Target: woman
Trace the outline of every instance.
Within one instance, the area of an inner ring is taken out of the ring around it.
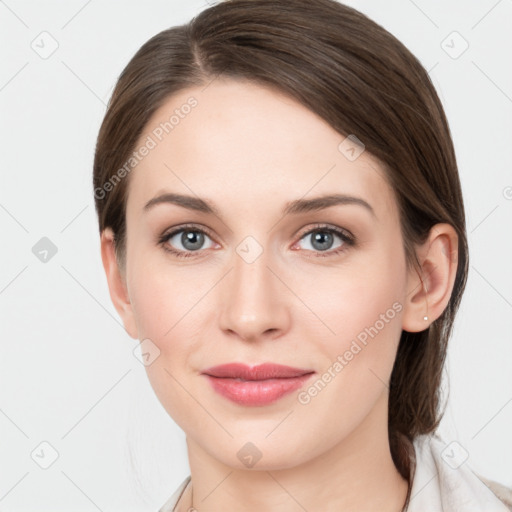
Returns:
[[[506,489],[478,478],[465,463],[463,446],[444,443],[435,433],[441,417],[439,390],[448,339],[467,279],[468,255],[463,199],[452,142],[442,106],[424,68],[395,37],[357,11],[330,0],[229,0],[206,10],[188,24],[160,32],[141,47],[120,75],[99,134],[94,163],[94,192],[101,236],[102,257],[112,300],[130,336],[141,341],[149,380],[162,405],[186,434],[191,474],[160,510],[374,511],[507,510]]]

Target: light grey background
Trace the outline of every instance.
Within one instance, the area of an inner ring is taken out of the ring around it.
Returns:
[[[69,0],[65,1],[0,0],[1,64],[0,68],[1,144],[0,222],[2,237],[0,276],[1,347],[0,354],[0,511],[156,511],[188,473],[184,435],[161,407],[150,386],[143,366],[133,354],[139,344],[125,333],[109,296],[101,262],[91,183],[92,162],[96,136],[117,76],[137,49],[151,36],[172,25],[184,23],[208,5],[203,0],[130,2]],[[425,0],[359,1],[347,1],[392,32],[419,58],[429,72],[446,109],[456,148],[466,206],[471,264],[468,285],[450,345],[447,370],[450,382],[450,400],[441,428],[446,443],[456,440],[469,456],[466,463],[486,476],[512,486],[512,342],[512,229],[512,70],[509,62],[512,46],[512,0],[430,2]],[[50,238],[58,252],[43,264],[31,250],[42,237]],[[59,456],[47,470],[40,467],[51,462],[54,449]],[[48,57],[53,44],[59,47]]]

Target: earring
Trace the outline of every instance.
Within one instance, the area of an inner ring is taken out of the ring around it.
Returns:
[[[424,319],[426,321],[428,321],[428,316],[424,316],[423,320]]]

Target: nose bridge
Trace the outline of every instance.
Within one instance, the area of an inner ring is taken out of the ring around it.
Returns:
[[[271,331],[275,333],[286,328],[288,316],[282,292],[279,288],[279,281],[268,266],[272,267],[271,254],[253,237],[248,236],[237,246],[233,255],[233,268],[224,284],[221,319],[221,327],[225,330],[233,331],[244,339],[255,339]]]

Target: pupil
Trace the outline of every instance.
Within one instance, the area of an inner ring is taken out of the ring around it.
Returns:
[[[321,250],[325,250],[329,248],[332,243],[332,235],[331,233],[323,232],[317,232],[317,233],[313,235],[313,245],[316,249]],[[317,242],[320,246],[316,246]]]
[[[204,236],[202,233],[194,232],[188,232],[182,233],[182,239],[181,241],[184,247],[189,250],[199,249],[202,245]]]

